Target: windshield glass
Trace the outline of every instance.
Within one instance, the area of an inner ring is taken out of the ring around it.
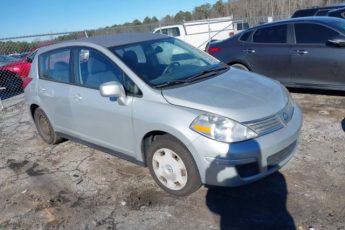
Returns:
[[[220,67],[224,68],[224,65],[216,59],[198,49],[191,46],[175,38],[166,38],[162,39],[156,40],[109,48],[116,55],[144,81],[151,86],[155,87],[159,87],[167,84],[173,82],[176,84],[183,83],[184,80],[192,78],[192,77]]]

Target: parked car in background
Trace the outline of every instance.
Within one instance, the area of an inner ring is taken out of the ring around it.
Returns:
[[[132,34],[112,35],[86,38],[76,41],[63,43],[39,49],[33,63],[30,73],[31,82],[25,88],[26,101],[39,133],[43,140],[50,144],[58,143],[62,137],[78,141],[131,161],[148,167],[154,179],[161,188],[174,195],[187,195],[195,191],[203,184],[226,186],[237,186],[258,180],[276,171],[290,160],[296,148],[302,122],[302,114],[284,86],[279,83],[252,73],[230,68],[214,58],[178,39],[160,34],[146,33],[130,33]]]
[[[337,5],[334,5],[322,7],[314,7],[306,9],[301,9],[296,11],[291,17],[292,18],[302,17],[317,16],[328,16],[328,13],[333,10],[342,9],[340,8],[345,8],[345,4],[341,4]]]
[[[7,55],[0,55],[0,67],[8,64],[14,62],[18,61],[19,60],[13,57],[11,57]]]
[[[19,53],[8,55],[19,60],[24,58],[30,54],[32,52],[22,52],[24,53]]]
[[[332,17],[336,17],[340,18],[345,19],[345,7],[343,8],[332,10],[330,10],[327,15],[328,16]]]
[[[227,40],[211,43],[208,49],[208,52],[223,62],[229,65],[258,73],[279,81],[285,85],[291,87],[296,87],[339,90],[345,90],[345,76],[344,78],[345,67],[344,63],[345,57],[345,20],[331,17],[305,17],[292,19],[266,24],[252,28]]]
[[[167,35],[178,38],[204,51],[206,46],[210,41],[221,40],[225,39],[241,31],[249,28],[249,23],[242,21],[234,21],[232,17],[224,17],[218,18],[193,21],[186,22],[180,25],[164,26],[157,28],[152,33],[159,33]]]
[[[15,61],[8,64],[0,67],[0,87],[5,87],[7,91],[16,92],[22,92],[23,90],[23,85],[24,87],[27,83],[27,79],[26,79],[29,73],[31,66],[32,61],[36,53],[36,49],[28,54],[22,59],[18,61],[18,59],[14,59]]]

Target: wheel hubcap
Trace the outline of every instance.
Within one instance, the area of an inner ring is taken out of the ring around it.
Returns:
[[[154,173],[162,184],[168,188],[172,190],[179,190],[183,189],[187,182],[187,170],[184,163],[180,157],[173,151],[169,149],[163,148],[156,151],[153,156],[152,160]]]
[[[41,132],[49,139],[51,135],[49,124],[47,118],[44,116],[40,116],[39,119],[39,124]]]

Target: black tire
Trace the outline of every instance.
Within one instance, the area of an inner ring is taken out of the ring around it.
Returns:
[[[47,116],[41,108],[37,108],[34,113],[34,121],[39,134],[44,141],[49,144],[56,144],[62,141],[63,139],[56,134]]]
[[[250,71],[245,65],[238,63],[234,63],[236,64],[232,64],[231,67],[239,69],[246,71]]]
[[[170,135],[163,135],[156,138],[152,144],[148,147],[146,160],[151,174],[156,183],[165,191],[170,194],[177,196],[185,196],[189,195],[199,189],[201,185],[201,181],[198,169],[194,160],[192,156],[186,147],[179,141],[175,138]],[[175,190],[169,188],[164,184],[161,181],[157,176],[154,170],[153,161],[153,157],[155,153],[162,149],[168,149],[174,152],[184,164],[187,172],[185,173],[187,179],[186,184],[180,189]]]

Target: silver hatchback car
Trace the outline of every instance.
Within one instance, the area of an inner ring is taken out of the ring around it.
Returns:
[[[31,67],[29,83],[25,89],[26,101],[40,136],[49,144],[56,144],[64,138],[80,142],[143,166],[148,166],[153,178],[161,188],[169,193],[180,196],[187,195],[195,191],[203,184],[222,186],[238,186],[255,181],[276,171],[290,160],[296,148],[302,123],[302,114],[300,109],[294,102],[287,91],[280,83],[255,74],[228,67],[213,57],[177,39],[158,34],[144,33],[125,34],[95,37],[57,44],[39,49]]]

